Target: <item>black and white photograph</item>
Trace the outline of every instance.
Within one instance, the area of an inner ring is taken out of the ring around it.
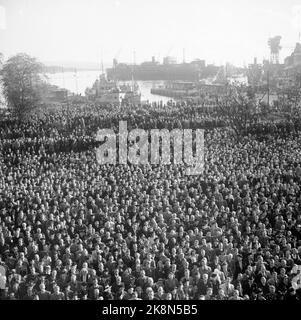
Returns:
[[[125,319],[145,315],[199,317],[202,304],[215,306],[220,300],[225,306],[239,299],[242,305],[248,301],[253,306],[283,301],[297,302],[301,299],[301,0],[210,0],[0,0],[0,300],[34,300],[97,300],[97,319],[107,316]],[[57,304],[51,301],[47,308],[56,308]],[[81,301],[71,303],[85,308]]]

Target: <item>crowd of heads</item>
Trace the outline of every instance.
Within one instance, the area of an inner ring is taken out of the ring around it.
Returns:
[[[178,105],[169,106],[155,105],[112,108],[90,105],[81,106],[66,106],[36,115],[21,123],[15,119],[2,120],[0,126],[0,269],[2,285],[1,291],[2,299],[65,300],[135,300],[139,299],[172,300],[296,300],[300,298],[301,262],[301,137],[290,133],[284,125],[262,124],[251,134],[238,138],[232,135],[219,114],[196,106]],[[205,128],[205,167],[202,175],[187,175],[185,166],[180,164],[160,165],[98,165],[94,149],[98,146],[95,138],[98,127],[117,130],[119,120],[126,120],[129,127],[142,129]]]

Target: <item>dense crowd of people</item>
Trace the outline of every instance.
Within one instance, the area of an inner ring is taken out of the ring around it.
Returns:
[[[161,106],[101,107],[92,104],[83,106],[66,106],[38,114],[21,123],[14,119],[0,120],[0,247],[1,299],[54,300],[105,300],[116,299],[137,300],[141,299],[158,300],[299,300],[301,295],[301,138],[296,134],[292,135],[284,124],[261,124],[247,136],[236,138],[226,126],[223,120],[215,111],[203,111],[201,107],[182,105]],[[203,175],[185,175],[185,165],[98,165],[94,151],[97,146],[95,136],[98,128],[109,128],[118,131],[119,120],[126,120],[129,128],[154,129],[193,128],[205,128],[205,165]]]

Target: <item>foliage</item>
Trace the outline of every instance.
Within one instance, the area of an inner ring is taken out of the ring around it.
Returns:
[[[227,86],[226,95],[216,97],[217,106],[219,111],[224,118],[227,124],[233,129],[237,136],[247,134],[249,128],[254,125],[259,121],[261,112],[261,108],[256,102],[255,94],[251,93],[249,88],[243,85],[238,86],[236,85]]]
[[[283,113],[287,122],[288,123],[297,131],[301,124],[301,88],[298,86],[293,86],[282,91],[279,101],[280,101],[280,106],[279,104],[280,109]]]
[[[26,114],[34,109],[38,105],[41,100],[43,84],[41,73],[43,65],[34,58],[24,53],[20,53],[10,58],[4,63],[1,71],[0,71],[2,86],[3,84],[3,92],[9,106],[19,118],[23,118]]]
[[[298,86],[291,86],[277,91],[277,103],[278,109],[280,112],[289,113],[293,112],[296,109],[301,107],[301,88]]]

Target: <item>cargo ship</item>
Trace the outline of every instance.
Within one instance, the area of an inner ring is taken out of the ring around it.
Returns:
[[[132,76],[137,80],[145,81],[158,80],[168,80],[197,81],[200,79],[206,78],[216,73],[216,67],[212,65],[205,66],[205,60],[195,60],[189,63],[176,63],[176,61],[170,57],[164,57],[162,65],[152,57],[152,60],[148,62],[144,62],[138,65],[134,64],[118,63],[117,59],[113,59],[113,67],[106,70],[108,78],[112,80],[127,81],[131,80]]]

